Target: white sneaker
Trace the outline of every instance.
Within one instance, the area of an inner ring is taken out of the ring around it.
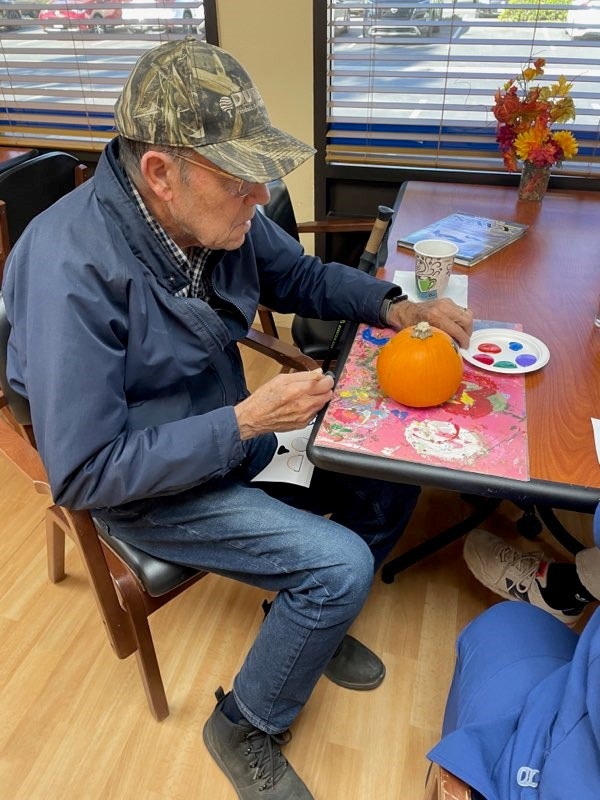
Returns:
[[[555,609],[549,606],[544,599],[540,590],[545,588],[548,567],[553,561],[540,551],[523,553],[502,539],[486,531],[477,529],[471,532],[466,538],[463,549],[463,555],[466,563],[472,573],[482,584],[495,593],[509,600],[521,600],[543,609],[568,626],[574,625],[581,617],[581,608],[571,609]]]

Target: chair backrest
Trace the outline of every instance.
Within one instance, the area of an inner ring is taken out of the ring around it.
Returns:
[[[6,202],[8,229],[12,247],[29,222],[40,213],[85,180],[87,168],[75,157],[67,153],[59,152],[50,152],[27,160],[0,174],[0,200]]]
[[[88,175],[87,167],[75,157],[69,154],[57,151],[40,155],[29,159],[5,171],[0,174],[0,279],[7,255],[31,220],[63,196],[85,181]]]
[[[257,210],[275,222],[289,234],[298,240],[299,236],[298,227],[290,195],[286,185],[282,179],[277,179],[267,184],[271,196],[269,202],[264,205],[258,205]]]
[[[0,173],[5,172],[11,169],[15,166],[40,154],[36,148],[7,147],[3,145],[0,148],[2,153],[2,157],[0,161]]]

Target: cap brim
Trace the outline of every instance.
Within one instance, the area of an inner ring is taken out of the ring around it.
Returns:
[[[315,154],[316,150],[295,137],[272,127],[249,136],[222,142],[204,145],[193,149],[219,167],[235,176],[256,183],[263,183],[280,178],[288,174]]]

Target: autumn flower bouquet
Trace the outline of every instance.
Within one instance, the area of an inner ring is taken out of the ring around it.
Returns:
[[[539,58],[523,70],[519,76],[511,79],[495,93],[495,101],[492,111],[498,123],[496,137],[506,167],[511,171],[517,171],[517,160],[522,160],[524,167],[545,168],[548,175],[551,165],[561,165],[564,159],[572,158],[578,151],[577,141],[571,132],[563,130],[553,131],[553,125],[575,120],[575,106],[570,94],[573,85],[562,74],[556,83],[547,86],[531,85],[533,80],[544,74],[545,59]]]

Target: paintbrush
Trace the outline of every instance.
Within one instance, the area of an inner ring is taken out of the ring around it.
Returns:
[[[380,205],[378,208],[378,213],[368,240],[358,265],[358,269],[369,274],[374,274],[377,268],[377,255],[382,241],[393,213],[393,209],[386,206]],[[346,324],[346,320],[340,320],[337,326],[333,337],[331,341],[325,358],[322,367],[324,374],[328,371],[335,354],[340,338]]]

